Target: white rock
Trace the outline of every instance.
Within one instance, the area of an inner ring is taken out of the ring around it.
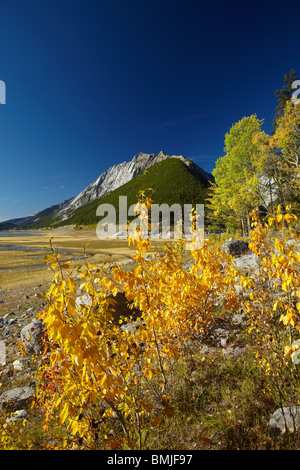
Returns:
[[[44,326],[42,320],[34,320],[34,321],[23,327],[21,331],[21,340],[24,344],[28,353],[30,354],[34,353],[35,354],[39,354],[43,351],[44,345],[43,346]]]
[[[232,318],[232,322],[237,325],[240,324],[242,324],[246,322],[246,315],[243,313],[239,314],[234,314]]]
[[[31,403],[31,401],[35,394],[35,389],[31,386],[25,386],[21,387],[18,387],[7,391],[3,393],[0,397],[0,407],[8,409],[16,409],[27,406]]]
[[[24,419],[27,415],[28,414],[26,410],[17,410],[17,411],[13,413],[11,417],[6,419],[7,424],[8,423],[12,421],[16,421],[20,419]]]
[[[20,360],[16,360],[13,362],[13,366],[14,370],[18,371],[22,371],[24,368],[23,362]]]
[[[212,353],[215,353],[217,350],[218,349],[214,347],[210,347],[206,345],[204,345],[201,347],[200,354],[204,355]]]
[[[233,347],[235,346],[229,346],[225,348],[224,347],[222,351],[225,357],[228,358],[236,358],[246,353],[248,348],[240,346]]]
[[[229,335],[229,332],[226,330],[222,328],[218,328],[214,330],[214,335],[216,342],[219,342],[221,346],[221,347],[225,347],[227,343]]]
[[[278,408],[272,415],[269,421],[269,426],[275,433],[280,434],[284,434],[288,430],[289,432],[293,432],[298,430],[300,426],[300,406],[294,406],[288,407]]]
[[[126,324],[125,324],[120,327],[121,330],[129,334],[130,333],[135,334],[136,332],[136,328],[134,324],[130,323]]]
[[[300,352],[300,340],[297,340],[292,343],[292,346],[296,347],[297,346],[299,346],[299,348],[295,351],[293,352],[291,356],[292,362],[296,365],[300,363],[300,356],[299,358]]]
[[[237,258],[235,258],[233,264],[234,264],[236,268],[245,269],[253,269],[257,268],[260,264],[259,258],[256,257],[254,253],[249,253],[251,254],[246,254]]]
[[[82,305],[91,306],[92,304],[92,300],[89,294],[85,294],[79,297],[77,297],[75,302],[77,307],[78,307]]]
[[[6,364],[6,346],[4,341],[0,341],[0,364],[1,366],[5,366]]]

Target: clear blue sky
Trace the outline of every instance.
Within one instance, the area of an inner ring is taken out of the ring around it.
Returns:
[[[283,85],[283,76],[293,68],[300,76],[300,6],[286,1],[251,1],[246,2],[178,0],[0,0],[0,78],[7,86],[6,104],[0,106],[0,220],[25,216],[76,195],[111,165],[130,160],[138,152],[153,153],[182,154],[192,159],[208,172],[212,171],[218,158],[223,155],[224,137],[232,125],[244,116],[256,113],[260,119],[265,119],[264,130],[270,132],[277,101],[273,92]]]

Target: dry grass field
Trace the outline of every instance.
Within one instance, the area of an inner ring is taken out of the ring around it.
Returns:
[[[128,245],[128,241],[119,239],[111,240],[99,240],[96,235],[95,231],[89,231],[64,229],[34,232],[31,236],[22,233],[12,236],[0,236],[0,288],[4,289],[37,285],[42,281],[50,281],[54,273],[48,269],[44,257],[51,252],[50,245],[50,241],[57,252],[59,252],[62,260],[71,260],[74,264],[80,264],[82,261],[84,250],[89,257],[89,261],[93,264],[100,264],[112,262],[122,263],[131,261],[134,253],[134,248]]]

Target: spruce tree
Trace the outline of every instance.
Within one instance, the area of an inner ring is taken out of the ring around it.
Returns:
[[[284,75],[284,83],[283,87],[279,90],[275,90],[275,95],[278,100],[278,104],[276,108],[275,109],[276,112],[275,117],[273,122],[274,132],[277,124],[278,119],[283,115],[285,107],[287,101],[291,99],[291,96],[294,90],[292,89],[292,85],[294,81],[299,79],[296,74],[296,72],[293,68],[289,73]]]

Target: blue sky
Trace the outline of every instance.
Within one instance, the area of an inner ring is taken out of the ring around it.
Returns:
[[[283,76],[293,68],[300,75],[300,43],[299,20],[300,6],[284,1],[249,2],[178,0],[51,0],[0,0],[0,79],[6,83],[6,105],[0,105],[0,220],[28,215],[76,195],[111,165],[130,160],[138,152],[153,153],[182,154],[192,159],[208,172],[212,171],[218,158],[223,155],[224,137],[232,125],[243,117],[256,113],[259,118],[265,120],[264,131],[270,132],[277,101],[273,92],[283,85]]]

